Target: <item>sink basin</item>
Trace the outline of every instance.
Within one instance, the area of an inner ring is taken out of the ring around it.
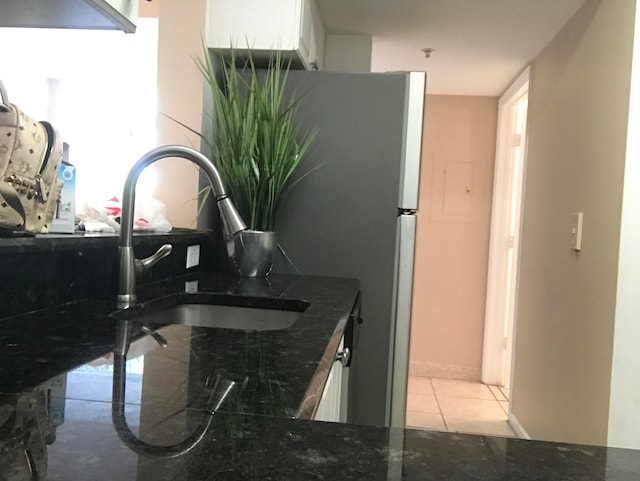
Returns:
[[[189,326],[250,331],[269,331],[286,329],[292,326],[309,305],[306,301],[279,299],[258,298],[201,293],[191,294],[182,293],[177,295],[167,297],[145,303],[139,306],[114,312],[111,317],[140,322],[144,324],[177,324]]]
[[[178,305],[157,311],[143,314],[135,319],[145,323],[179,324],[191,326],[243,330],[264,331],[285,329],[292,326],[299,316],[301,312],[283,310],[203,304],[178,304]]]

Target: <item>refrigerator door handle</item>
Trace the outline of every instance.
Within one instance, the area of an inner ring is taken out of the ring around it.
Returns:
[[[408,209],[398,208],[398,217],[405,215],[410,216],[417,214],[417,210],[415,209]]]
[[[407,77],[407,87],[405,101],[405,115],[403,136],[402,159],[400,177],[399,208],[404,209],[415,210],[418,206],[420,171],[425,93],[426,89],[426,74],[422,72],[410,72]]]
[[[386,424],[395,427],[405,427],[410,338],[414,265],[415,243],[417,220],[416,215],[399,215],[398,220],[396,262],[396,270],[394,282],[395,301],[393,307],[393,316],[390,333],[390,339],[387,394],[387,415]]]

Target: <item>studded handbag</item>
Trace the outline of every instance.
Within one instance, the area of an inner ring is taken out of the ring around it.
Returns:
[[[62,183],[58,178],[58,170],[62,160],[63,148],[61,137],[54,127],[46,121],[37,122],[9,102],[6,90],[0,80],[0,234],[9,232],[42,233],[48,232],[59,201]]]

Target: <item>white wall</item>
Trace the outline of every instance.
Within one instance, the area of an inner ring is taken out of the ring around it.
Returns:
[[[634,42],[634,48],[629,109],[629,120],[626,157],[618,271],[618,287],[616,308],[610,404],[610,414],[608,430],[608,444],[612,446],[640,449],[640,337],[640,298],[638,291],[640,284],[640,187],[640,138],[637,134],[640,130],[640,36],[637,31],[640,26],[640,9],[636,9],[636,36]]]

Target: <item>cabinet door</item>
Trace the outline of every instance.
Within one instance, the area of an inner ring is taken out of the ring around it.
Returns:
[[[292,58],[294,68],[320,69],[323,63],[324,47],[324,25],[314,0],[207,0],[206,40],[209,48],[228,53],[231,47],[240,51],[249,48],[253,50],[256,58],[268,58],[268,52],[275,50],[285,52],[284,58]]]
[[[343,421],[344,414],[344,410],[341,405],[343,400],[342,388],[343,384],[343,370],[345,369],[340,362],[336,360],[331,369],[316,412],[314,419],[320,421],[338,422]],[[337,352],[342,352],[344,348],[344,339],[343,337]]]
[[[228,49],[232,47],[240,50],[248,48],[256,50],[297,50],[299,42],[301,0],[207,0],[207,29],[206,33],[207,43],[210,48],[221,49]]]
[[[301,10],[300,27],[298,54],[307,69],[314,70],[321,70],[323,62],[325,36],[323,23],[314,0],[302,0]]]
[[[315,48],[314,33],[314,28],[312,14],[311,0],[302,0],[299,36],[298,53],[301,59],[305,64],[308,69],[310,67]]]
[[[7,0],[0,0],[0,27],[14,27],[82,29],[117,30],[122,30],[129,33],[135,32],[138,12],[138,0],[49,0],[43,1]]]
[[[303,17],[301,21],[304,29],[309,32],[310,37],[308,41],[309,45],[307,65],[307,69],[318,70],[323,70],[325,43],[325,33],[324,26],[321,15],[317,9],[317,3],[313,0],[304,0],[305,6],[303,10]]]

